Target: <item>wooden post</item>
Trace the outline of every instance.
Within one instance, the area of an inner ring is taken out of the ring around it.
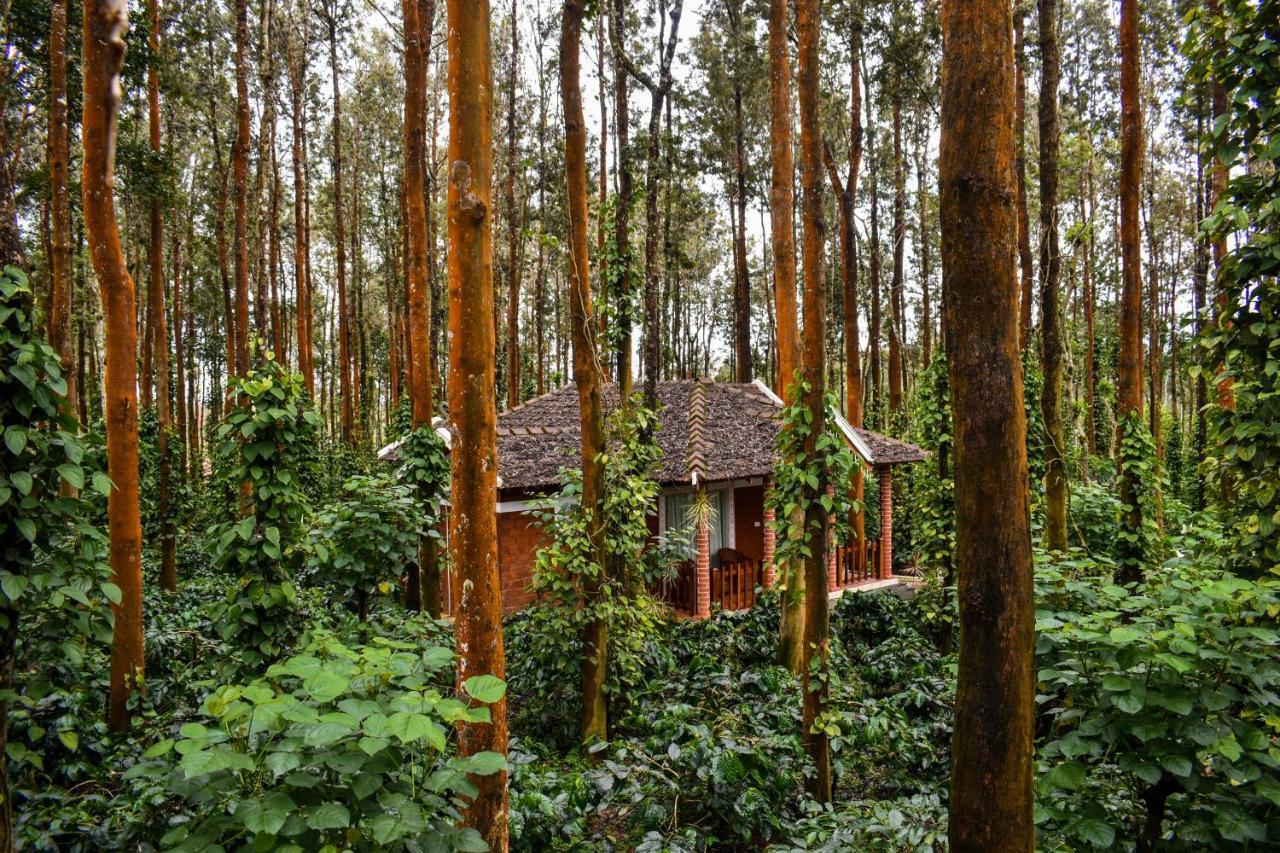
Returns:
[[[700,518],[695,533],[695,618],[705,618],[710,616],[711,581],[710,574],[710,541],[709,518]],[[705,497],[705,491],[699,486],[699,498]]]
[[[774,562],[774,555],[776,544],[776,514],[771,504],[774,487],[772,481],[767,481],[765,485],[765,494],[763,516],[763,555],[762,562],[763,578],[762,582],[765,589],[771,589],[775,586],[776,576]]]
[[[891,579],[893,575],[892,566],[893,513],[892,480],[891,467],[886,465],[879,468],[880,484],[880,516],[881,520],[879,577],[883,580]]]

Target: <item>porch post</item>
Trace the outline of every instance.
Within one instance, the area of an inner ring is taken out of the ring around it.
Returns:
[[[695,561],[695,618],[709,618],[711,589],[710,574],[710,536],[709,525],[706,519],[701,519],[698,524],[695,533],[696,556]],[[706,493],[699,487],[698,494],[701,499]]]
[[[837,575],[836,545],[835,534],[835,517],[832,513],[827,516],[826,553],[828,584],[828,591],[836,591],[839,587]],[[827,490],[828,497],[834,498],[835,492],[834,485],[828,483]]]
[[[880,544],[880,558],[879,575],[880,579],[890,579],[893,575],[892,569],[893,511],[892,483],[891,466],[884,465],[879,468],[880,480],[880,519],[881,523]]]
[[[765,485],[765,492],[763,516],[763,550],[762,567],[763,573],[762,584],[765,589],[772,589],[776,581],[774,561],[774,554],[776,541],[775,518],[775,511],[771,504],[773,493],[773,484],[770,479]]]

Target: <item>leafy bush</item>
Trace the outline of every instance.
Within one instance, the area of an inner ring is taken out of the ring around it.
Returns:
[[[1038,818],[1044,830],[1082,845],[1109,847],[1116,838],[1145,835],[1152,844],[1166,838],[1202,848],[1228,849],[1237,844],[1273,844],[1280,839],[1280,754],[1275,745],[1280,728],[1274,708],[1280,677],[1274,616],[1280,609],[1280,593],[1274,585],[1249,582],[1222,571],[1178,563],[1148,570],[1146,582],[1131,593],[1098,577],[1102,568],[1078,559],[1069,563],[1043,566],[1038,575],[1038,686],[1042,731]]]
[[[269,354],[247,376],[236,379],[231,390],[236,403],[218,431],[220,462],[233,489],[239,495],[237,520],[224,523],[218,530],[217,556],[220,564],[241,575],[241,585],[216,612],[224,639],[234,639],[250,666],[278,659],[297,630],[290,615],[297,601],[293,578],[300,559],[296,547],[308,505],[302,486],[303,474],[314,467],[314,441],[319,418],[303,401],[302,376],[289,371]]]
[[[485,724],[490,718],[486,705],[471,706],[451,694],[452,652],[442,647],[427,648],[379,637],[367,646],[346,647],[331,635],[319,632],[302,653],[269,668],[265,679],[217,688],[202,704],[201,719],[183,724],[174,736],[155,743],[127,776],[142,786],[158,782],[178,798],[166,818],[173,827],[160,842],[177,850],[202,850],[240,840],[253,849],[417,849],[418,838],[430,835],[439,850],[483,851],[486,847],[474,830],[460,828],[460,796],[475,796],[468,774],[487,775],[505,768],[503,756],[493,753],[449,758],[450,727],[461,721]],[[490,704],[504,696],[505,684],[493,676],[475,676],[464,684],[469,697]]]
[[[335,591],[340,599],[349,602],[362,622],[367,620],[370,600],[376,593],[386,595],[393,592],[405,567],[416,560],[419,537],[426,521],[416,494],[389,474],[352,477],[344,486],[345,498],[323,508],[316,515],[306,542],[306,575],[313,582],[324,585]]]

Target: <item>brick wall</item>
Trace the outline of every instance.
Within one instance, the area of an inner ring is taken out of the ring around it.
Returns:
[[[531,514],[519,512],[498,513],[497,525],[499,562],[502,586],[504,612],[509,613],[527,606],[533,599],[529,591],[537,549],[542,546],[544,539],[540,525]]]

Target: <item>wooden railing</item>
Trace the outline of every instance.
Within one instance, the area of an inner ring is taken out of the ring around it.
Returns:
[[[710,603],[726,610],[750,609],[756,602],[757,588],[764,582],[760,563],[745,557],[740,559],[724,561],[710,569]],[[680,564],[675,578],[661,582],[656,593],[677,611],[691,614],[696,612],[696,570],[692,560]]]
[[[880,544],[878,540],[870,540],[861,548],[857,544],[836,546],[836,585],[841,588],[877,579],[879,575]]]

